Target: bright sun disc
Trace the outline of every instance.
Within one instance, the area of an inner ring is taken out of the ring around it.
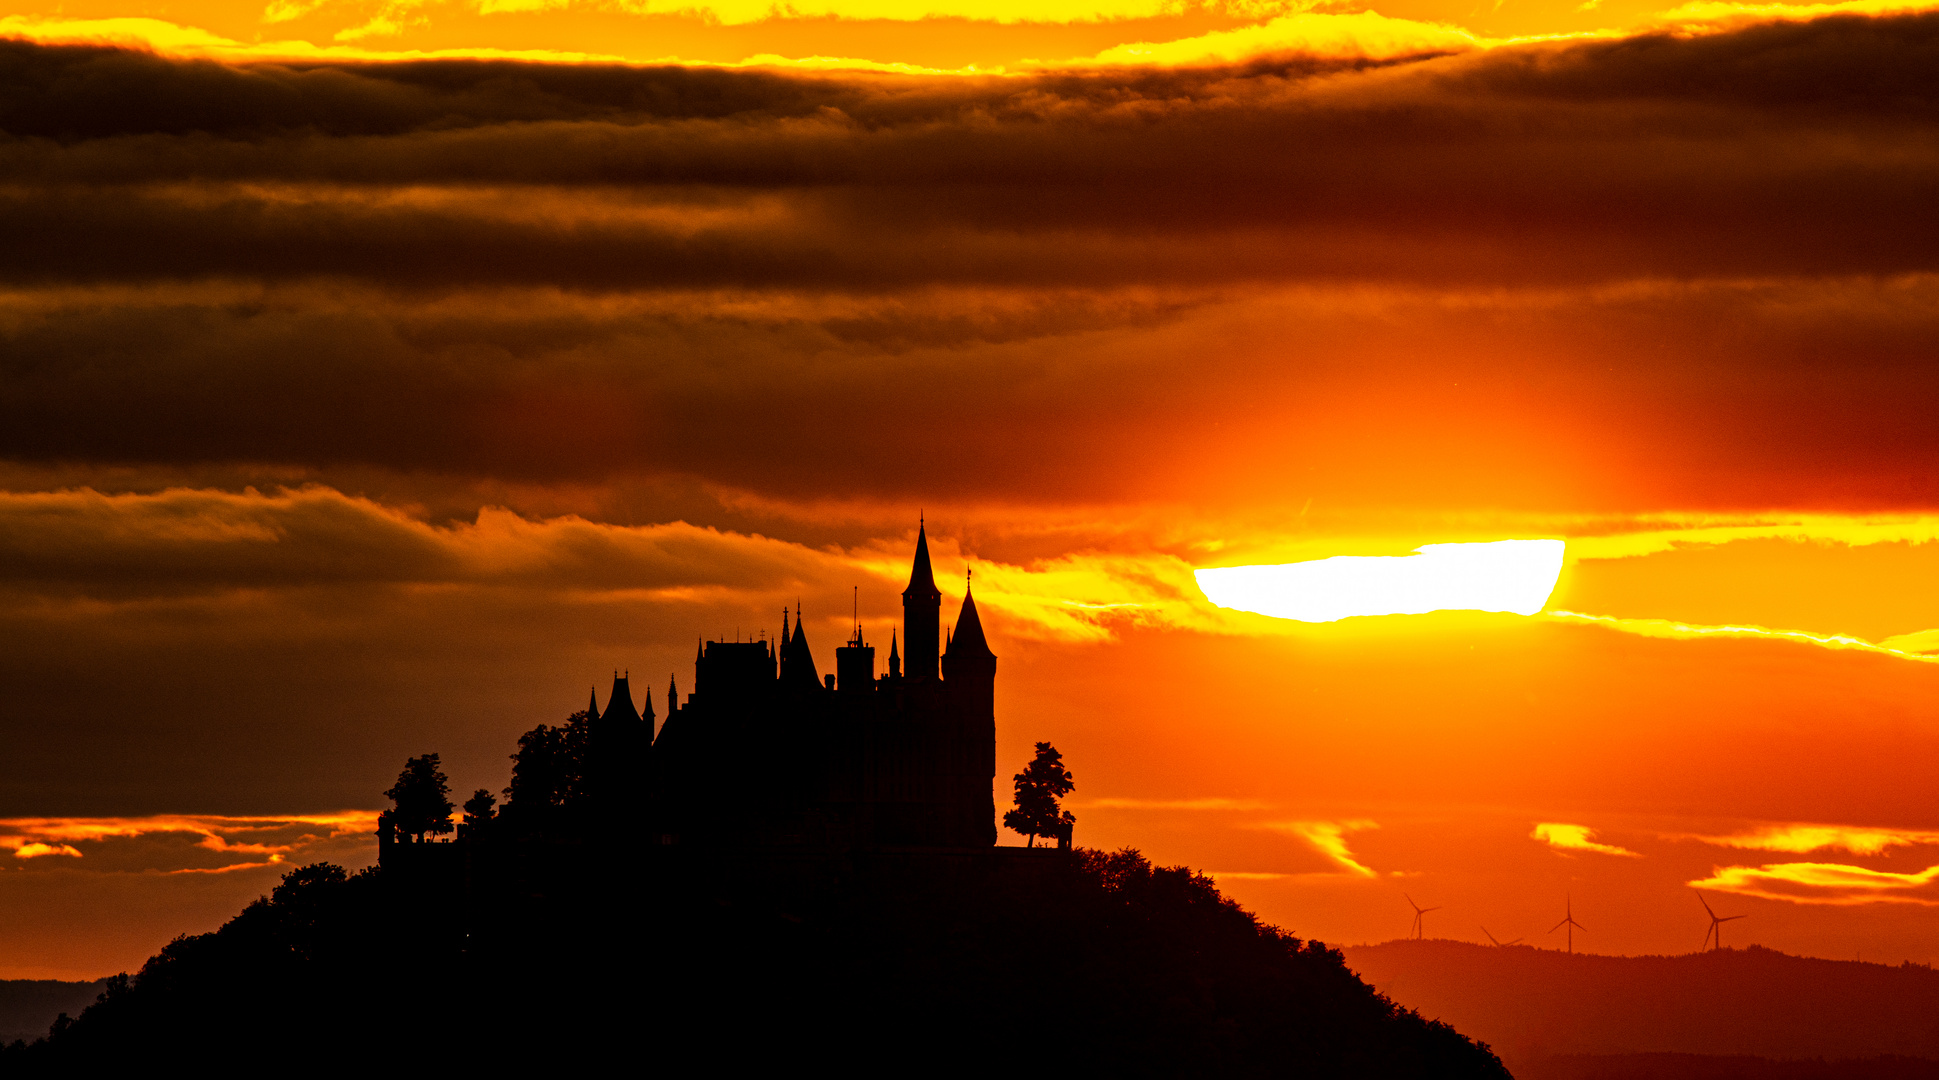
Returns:
[[[1198,585],[1213,605],[1304,622],[1328,622],[1354,616],[1425,613],[1444,610],[1472,610],[1532,615],[1543,609],[1557,582],[1564,558],[1564,541],[1552,539],[1423,545],[1407,556],[1342,556],[1296,563],[1195,570]]]

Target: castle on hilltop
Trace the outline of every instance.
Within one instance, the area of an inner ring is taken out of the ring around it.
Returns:
[[[607,730],[654,732],[643,759],[652,837],[660,845],[835,848],[863,846],[985,848],[995,845],[994,655],[987,642],[973,597],[967,592],[952,631],[944,633],[924,524],[920,525],[898,641],[893,632],[886,673],[877,674],[875,651],[859,628],[836,652],[835,672],[819,676],[798,609],[790,632],[784,610],[782,636],[775,641],[707,641],[698,648],[692,691],[681,704],[676,683],[666,693],[667,714],[655,733],[650,691],[644,716],[635,708],[628,680],[619,675],[598,724]]]

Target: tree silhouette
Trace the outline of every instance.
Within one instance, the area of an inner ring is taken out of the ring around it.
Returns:
[[[1015,777],[1015,807],[1004,813],[1003,826],[1030,838],[1032,848],[1037,837],[1058,835],[1075,821],[1074,814],[1060,809],[1059,800],[1074,789],[1073,777],[1061,762],[1061,755],[1049,742],[1037,742],[1034,759]]]
[[[441,770],[438,754],[432,753],[408,759],[395,785],[384,794],[395,802],[390,820],[398,833],[422,842],[426,834],[443,834],[453,832],[451,817],[454,807],[449,798],[448,780]]]
[[[563,725],[555,726],[541,724],[520,736],[513,760],[511,783],[505,790],[507,800],[503,812],[530,825],[556,819],[554,811],[569,807],[581,812],[591,802],[602,758],[612,750],[598,733],[598,716],[585,710],[572,714]]]
[[[511,781],[506,790],[507,810],[523,816],[540,814],[563,803],[569,791],[572,769],[564,729],[541,724],[519,737],[517,751],[512,755],[513,765]]]
[[[487,827],[493,818],[496,798],[489,790],[480,788],[463,804],[464,816],[459,828],[460,836],[465,838],[476,837]]]

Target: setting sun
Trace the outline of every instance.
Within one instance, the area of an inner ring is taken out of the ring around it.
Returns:
[[[1467,610],[1532,615],[1542,610],[1559,577],[1566,546],[1562,540],[1539,539],[1425,545],[1406,556],[1341,556],[1289,564],[1197,569],[1194,575],[1207,598],[1217,606],[1305,622],[1330,622],[1349,617]]]

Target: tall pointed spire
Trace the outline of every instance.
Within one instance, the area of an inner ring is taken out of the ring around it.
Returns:
[[[912,679],[935,678],[938,674],[941,594],[935,583],[926,536],[926,523],[919,522],[919,532],[909,585],[903,593],[904,621],[903,636],[909,643],[904,659],[907,677]]]
[[[590,697],[589,706],[587,711],[590,715],[595,717],[599,715],[599,711],[596,694],[596,686],[589,691]]]
[[[655,711],[651,699],[650,684],[643,692],[643,706],[641,711],[642,719],[650,723],[655,719]]]
[[[905,592],[905,596],[920,590],[924,592],[939,592],[934,579],[931,558],[926,539],[926,525],[919,525],[919,535],[909,585]]]
[[[670,674],[669,688],[666,697],[669,719],[679,709],[679,696],[677,690],[677,679]]]
[[[897,649],[896,631],[892,627],[892,642],[888,660],[889,677],[893,679],[900,679],[902,675],[900,656]]]

